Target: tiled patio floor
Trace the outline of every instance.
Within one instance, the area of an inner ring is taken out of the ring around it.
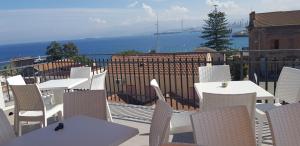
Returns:
[[[140,106],[124,104],[116,103],[111,103],[110,106],[113,117],[113,122],[114,122],[132,127],[138,128],[139,130],[139,135],[136,136],[126,142],[121,145],[123,146],[135,146],[148,145],[148,138],[150,126],[152,115],[153,109],[149,106]],[[183,133],[181,134],[171,135],[170,137],[170,141],[175,142],[180,142],[193,143],[193,134],[191,133]],[[268,126],[266,125],[264,128],[264,142],[263,146],[268,146],[272,145],[271,138]],[[33,123],[29,123],[28,125],[24,125],[23,128],[23,132],[26,133],[39,128],[39,124]],[[8,116],[11,123],[13,124],[13,116]],[[54,117],[53,119],[49,119],[48,123],[53,123],[55,122]],[[7,114],[13,110],[10,110],[6,112]],[[179,113],[176,110],[174,114]]]

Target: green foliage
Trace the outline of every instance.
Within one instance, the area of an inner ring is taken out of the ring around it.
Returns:
[[[235,60],[230,66],[231,73],[232,75],[232,79],[236,81],[241,80],[245,80],[243,79],[247,76],[248,72],[248,65],[244,64],[242,67],[243,72],[243,76],[241,78],[241,65],[239,61],[237,60]]]
[[[19,74],[19,73],[13,64],[9,63],[11,64],[8,64],[4,66],[2,71],[0,73],[1,75],[6,76],[11,76]]]
[[[49,46],[48,46],[46,50],[46,54],[48,55],[47,60],[49,61],[58,60],[66,58],[71,58],[71,59],[78,56],[79,49],[74,43],[70,42],[67,43],[62,45],[59,43],[55,41],[54,41],[52,42],[51,42]]]
[[[89,58],[85,56],[79,55],[77,56],[73,56],[72,59],[76,62],[83,63],[81,64],[91,65],[93,62],[94,61]]]
[[[64,43],[63,48],[64,58],[70,58],[74,56],[78,56],[78,53],[79,49],[74,43],[70,42],[69,42],[65,44]]]
[[[48,55],[47,60],[59,60],[63,58],[63,53],[64,55],[63,50],[61,44],[55,41],[51,42],[49,46],[46,49],[46,54]]]
[[[135,50],[126,50],[128,51],[123,51],[118,54],[122,55],[126,55],[124,56],[129,55],[133,55],[142,54],[142,52]]]
[[[230,35],[232,31],[228,27],[228,23],[226,18],[226,14],[223,12],[218,11],[217,8],[215,10],[208,14],[208,20],[205,20],[205,24],[203,27],[202,36],[200,36],[204,39],[208,41],[201,45],[203,46],[215,49],[215,50],[220,51],[228,49],[231,44]]]
[[[55,42],[51,42],[51,44],[47,47],[47,51],[46,54],[49,55],[47,58],[48,61],[60,60],[61,59],[66,59],[66,58],[74,60],[76,62],[84,64],[89,65],[93,62],[92,60],[85,56],[79,55],[79,49],[73,42],[69,42],[65,44],[61,45],[60,43],[53,41]]]

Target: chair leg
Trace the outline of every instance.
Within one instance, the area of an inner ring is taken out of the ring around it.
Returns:
[[[20,133],[18,132],[18,128],[19,130],[18,123],[19,125],[18,116],[17,112],[18,114],[16,107],[14,110],[14,129],[16,134]]]
[[[58,113],[58,121],[63,121],[63,113],[64,112],[60,111]]]
[[[22,134],[22,122],[20,121],[18,121],[18,136],[21,136]]]
[[[43,127],[47,127],[47,118],[44,118],[43,121],[43,125],[42,123]]]

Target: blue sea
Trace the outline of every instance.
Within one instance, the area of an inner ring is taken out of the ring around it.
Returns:
[[[104,38],[90,38],[74,40],[64,41],[57,41],[61,43],[74,42],[80,49],[80,54],[109,54],[118,53],[125,50],[132,50],[132,49],[144,52],[148,52],[149,50],[154,49],[158,52],[185,52],[192,51],[203,43],[205,41],[199,37],[201,33],[197,32],[184,32],[186,33],[170,34],[160,35],[158,44],[160,48],[156,49],[156,44],[157,44],[155,35],[128,36],[124,37]],[[49,42],[42,42],[30,43],[18,44],[0,45],[0,61],[8,60],[12,58],[30,56],[41,56],[45,55],[46,47],[50,44],[50,40]],[[243,47],[248,47],[248,37],[232,38],[232,48],[240,49]]]

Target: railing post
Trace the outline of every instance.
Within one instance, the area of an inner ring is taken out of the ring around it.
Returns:
[[[268,59],[266,56],[265,65],[266,63],[265,67],[266,65],[265,79],[265,90],[269,91],[268,90],[268,71],[269,73],[268,68]]]
[[[240,80],[243,80],[244,79],[244,75],[243,66],[244,66],[243,59],[243,51],[240,51]]]
[[[5,101],[3,92],[1,83],[0,85],[0,108],[3,109],[5,108]]]

